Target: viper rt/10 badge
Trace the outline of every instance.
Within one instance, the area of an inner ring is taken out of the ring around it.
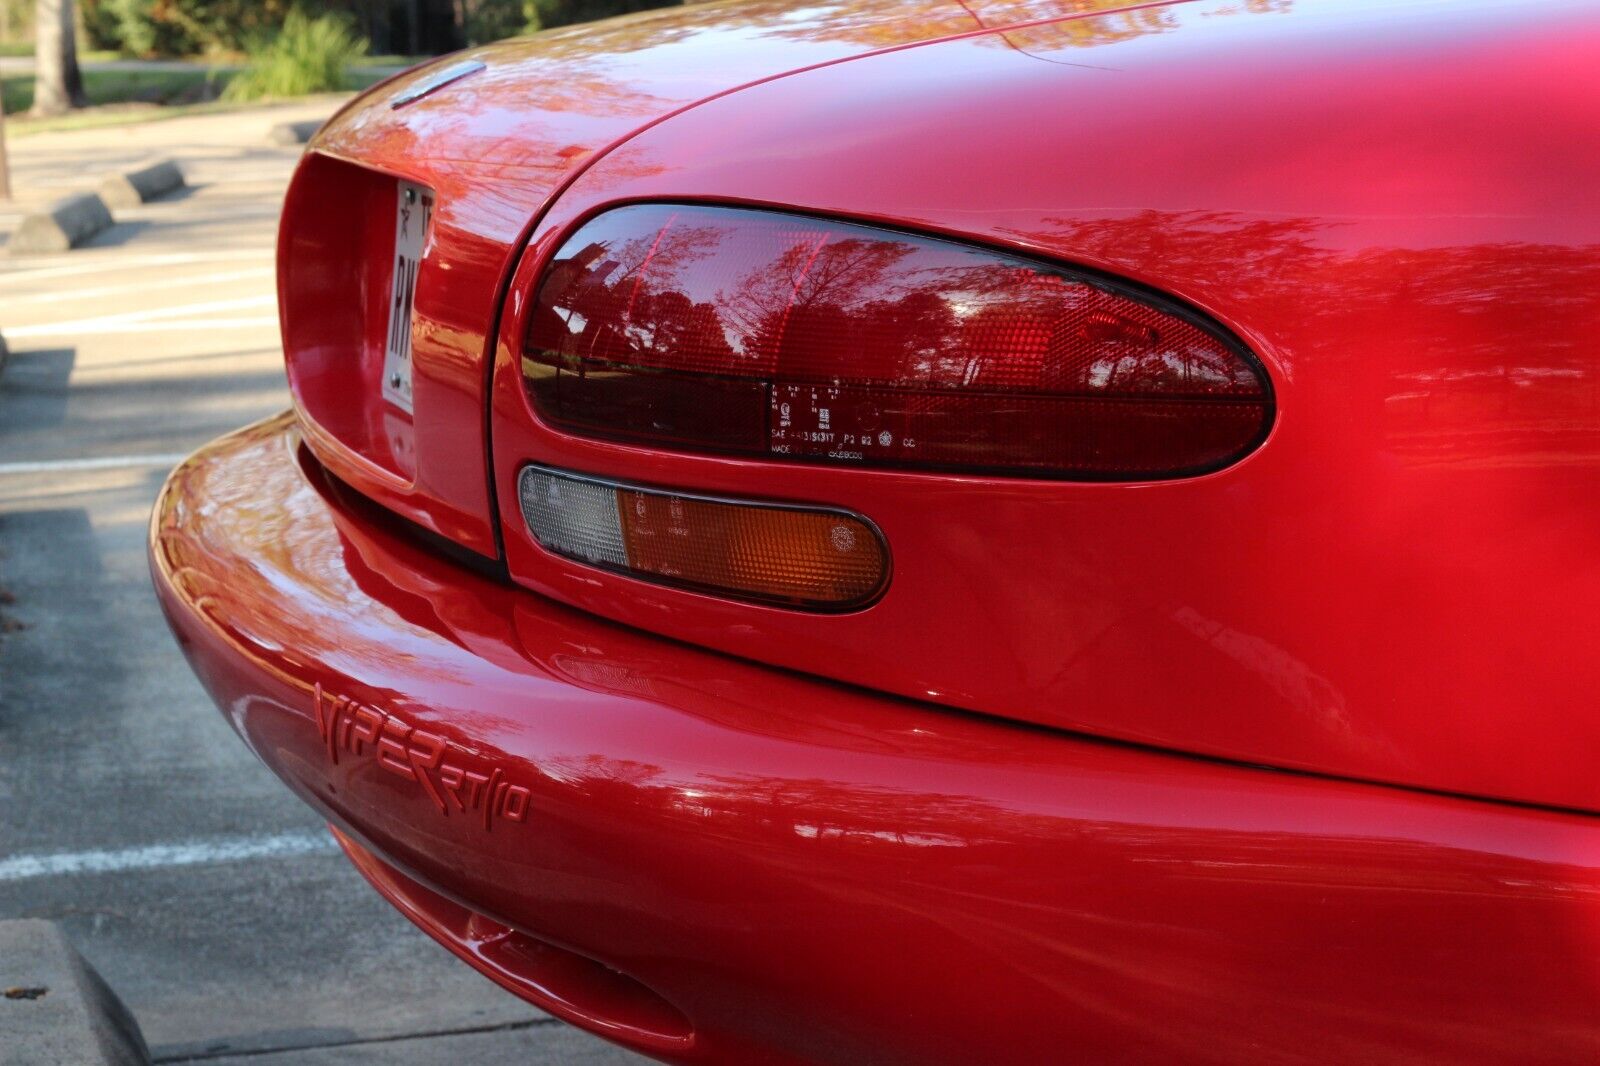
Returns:
[[[411,725],[396,715],[327,691],[317,682],[312,694],[318,732],[332,765],[370,760],[382,769],[415,783],[442,815],[466,817],[480,822],[484,831],[490,831],[496,822],[525,823],[533,797],[530,788],[512,781],[505,768],[437,734]]]

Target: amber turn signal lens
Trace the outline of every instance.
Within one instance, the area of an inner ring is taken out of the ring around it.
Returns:
[[[519,476],[520,504],[531,533],[543,548],[569,558],[657,583],[743,600],[804,609],[837,611],[862,607],[876,599],[887,583],[890,557],[880,532],[864,518],[837,510],[709,497],[653,490],[528,465]]]

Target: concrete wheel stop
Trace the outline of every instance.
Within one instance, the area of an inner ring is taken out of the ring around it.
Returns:
[[[72,946],[54,923],[40,920],[0,920],[0,1066],[149,1066],[149,1052],[137,1023],[112,990]]]
[[[86,193],[72,196],[57,201],[47,209],[24,217],[8,243],[7,250],[10,255],[48,254],[67,251],[112,225],[112,216],[105,202],[95,193]]]
[[[274,144],[288,146],[306,144],[323,124],[321,120],[308,120],[304,121],[279,123],[271,127],[268,134],[269,141]]]
[[[163,160],[140,169],[110,175],[100,185],[98,193],[103,203],[113,210],[133,207],[179,190],[185,186],[184,176],[177,163],[171,160]]]

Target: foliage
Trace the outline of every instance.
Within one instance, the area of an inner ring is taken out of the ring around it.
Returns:
[[[536,31],[541,25],[536,4],[529,0],[471,0],[465,7],[465,29],[466,43],[474,45]]]
[[[30,55],[34,39],[33,28],[36,0],[0,0],[0,56]],[[24,46],[26,51],[13,50]]]
[[[685,0],[462,0],[465,22],[466,43],[476,45],[504,38],[532,33],[541,29],[585,22],[617,15],[677,4]]]
[[[76,0],[82,31],[79,41],[80,59],[86,52],[99,51],[122,52],[120,22],[111,0]]]
[[[255,38],[280,27],[290,10],[298,6],[313,16],[341,12],[352,17],[360,31],[389,51],[406,51],[414,47],[432,54],[534,31],[680,3],[687,0],[79,0],[83,51],[100,50],[132,57],[222,56],[240,53]],[[15,41],[18,54],[32,54],[31,24],[35,0],[0,0],[0,50]],[[1243,0],[1254,4],[1275,0]]]
[[[349,18],[329,13],[314,19],[297,9],[290,11],[278,33],[261,36],[247,46],[249,65],[225,88],[224,99],[248,100],[266,97],[286,97],[342,89],[349,85],[347,67],[367,51],[367,41],[352,30]]]
[[[529,0],[528,6],[536,12],[538,25],[546,27],[561,26],[676,4],[682,0]]]
[[[134,56],[184,56],[241,50],[256,36],[280,26],[291,8],[287,0],[84,0],[84,26],[94,46],[115,49]]]

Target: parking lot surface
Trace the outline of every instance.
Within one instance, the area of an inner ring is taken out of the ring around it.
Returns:
[[[462,966],[379,899],[336,850],[319,820],[260,766],[224,723],[186,667],[153,601],[145,559],[145,526],[155,492],[176,459],[214,436],[281,409],[288,403],[274,318],[273,246],[280,197],[299,152],[267,144],[270,124],[328,114],[326,101],[309,108],[282,108],[16,139],[10,149],[22,205],[93,186],[108,171],[170,155],[185,165],[191,190],[128,212],[89,246],[56,257],[0,258],[0,327],[13,353],[0,378],[0,657],[0,916],[55,919],[137,1015],[157,1061],[268,1064],[503,1062],[610,1064],[645,1062],[542,1014]],[[15,226],[17,211],[0,203],[0,236]]]

